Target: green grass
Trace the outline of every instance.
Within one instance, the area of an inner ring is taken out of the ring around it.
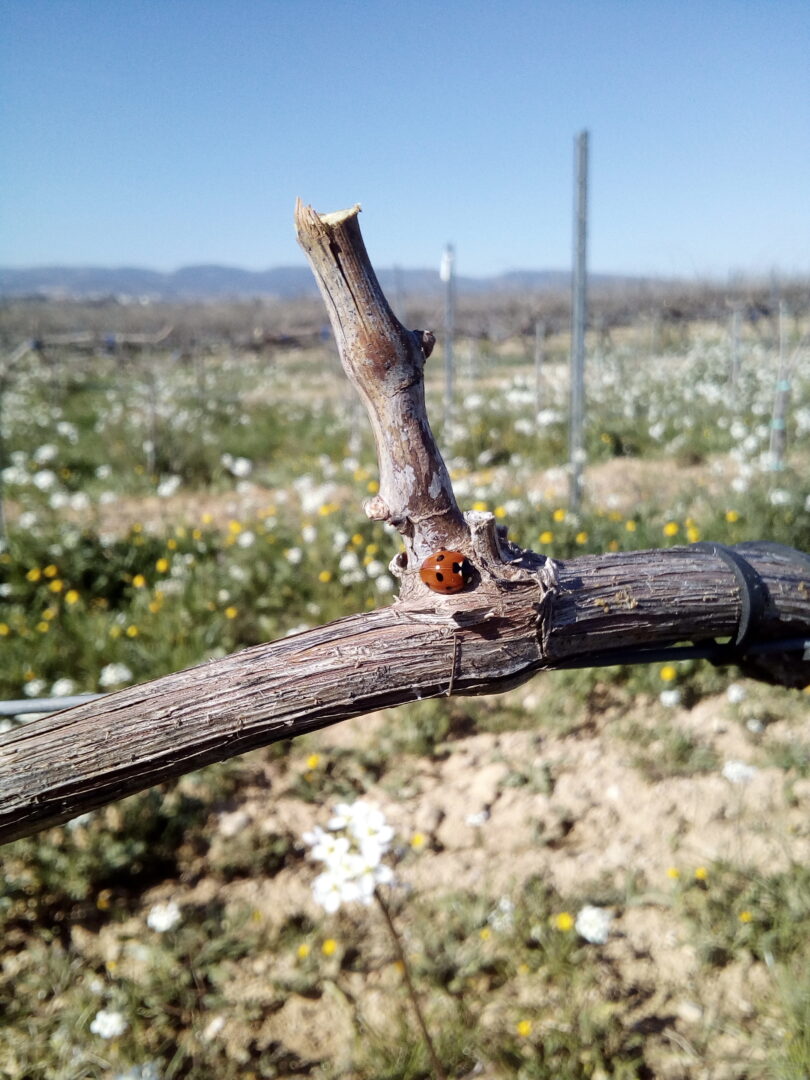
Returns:
[[[363,743],[313,754],[311,742],[287,743],[156,789],[0,850],[0,1076],[145,1080],[307,1076],[414,1080],[430,1072],[388,945],[365,908],[317,919],[302,905],[277,913],[265,896],[310,874],[293,822],[309,808],[384,790],[393,801],[417,796],[420,782],[467,738],[536,730],[538,760],[545,741],[615,735],[645,781],[701,776],[721,765],[715,751],[677,725],[660,692],[675,689],[685,709],[723,691],[734,674],[692,660],[676,664],[547,673],[535,686],[494,698],[422,701],[388,714]],[[190,366],[159,355],[146,365],[65,354],[54,366],[32,361],[3,400],[3,479],[11,526],[0,550],[0,696],[12,698],[105,688],[116,664],[124,682],[143,681],[299,628],[388,603],[395,588],[386,568],[399,540],[364,518],[360,504],[375,487],[376,470],[366,423],[342,418],[347,393],[328,354],[276,360],[208,356]],[[775,1020],[739,1035],[749,1062],[739,1074],[798,1080],[809,1073],[810,876],[800,863],[772,872],[713,862],[702,880],[682,880],[663,897],[630,865],[627,890],[584,879],[564,895],[540,878],[504,897],[439,880],[425,895],[395,892],[392,898],[448,1076],[594,1079],[649,1077],[648,1034],[633,1021],[644,995],[607,949],[585,943],[571,925],[582,903],[601,903],[628,919],[644,903],[660,906],[700,958],[705,979],[743,961],[774,972],[772,987],[756,1005]],[[636,350],[614,349],[590,370],[587,446],[592,464],[643,457],[669,473],[679,463],[704,465],[708,484],[717,455],[733,455],[739,482],[634,503],[623,491],[572,516],[545,473],[565,457],[564,390],[549,380],[538,420],[529,362],[481,357],[480,378],[502,377],[497,387],[462,382],[454,429],[438,433],[463,507],[489,508],[519,542],[558,557],[713,540],[729,543],[764,537],[810,551],[810,483],[802,450],[810,401],[807,377],[795,379],[788,440],[801,450],[779,474],[762,469],[775,365],[764,353],[746,368],[735,401],[725,385],[729,357],[716,340],[650,363]],[[767,735],[772,723],[802,724],[805,696],[764,686],[727,712],[727,723],[745,725],[760,762],[783,770],[788,796],[809,773],[807,745],[799,738]],[[287,1049],[272,1025],[289,1002],[335,1009],[344,1018],[346,1063]],[[501,789],[530,799],[554,799],[555,768],[534,760],[510,764]],[[288,801],[289,825],[250,816],[225,834],[220,822],[243,809],[243,792],[262,784]],[[146,922],[155,901],[182,900],[178,926],[162,934]],[[394,857],[402,866],[440,854],[400,836]],[[90,1031],[99,1010],[121,1014],[126,1030],[109,1039]],[[158,492],[168,478],[191,507],[178,519]],[[537,854],[551,858],[559,839],[539,832]],[[715,1030],[695,1041],[710,1061]],[[429,385],[429,401],[439,401],[438,374]]]

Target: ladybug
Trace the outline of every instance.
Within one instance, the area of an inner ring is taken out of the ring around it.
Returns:
[[[472,580],[473,570],[469,561],[460,551],[441,549],[425,559],[420,568],[420,576],[423,582],[431,589],[437,592],[449,594],[459,592]]]

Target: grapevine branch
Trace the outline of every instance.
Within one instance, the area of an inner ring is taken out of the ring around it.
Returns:
[[[360,207],[322,216],[298,202],[295,225],[328,309],[345,371],[366,405],[376,441],[380,475],[379,494],[364,505],[370,519],[388,523],[401,533],[405,549],[391,564],[401,589],[393,605],[346,618],[145,683],[25,725],[0,737],[0,843],[29,834],[201,766],[375,710],[437,695],[490,694],[516,686],[545,669],[641,659],[651,647],[728,638],[738,643],[722,656],[755,677],[796,687],[810,683],[810,658],[779,642],[810,637],[810,558],[778,545],[703,546],[593,555],[560,562],[517,547],[489,513],[461,512],[429,425],[424,396],[424,367],[434,342],[431,333],[405,329],[394,316],[381,291],[364,246],[357,217]],[[475,571],[465,590],[448,596],[433,593],[418,577],[422,560],[441,546],[464,552]]]

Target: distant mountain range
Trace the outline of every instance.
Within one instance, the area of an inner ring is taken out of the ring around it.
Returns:
[[[146,298],[156,301],[195,301],[270,297],[289,299],[318,295],[312,272],[305,266],[278,267],[260,272],[217,265],[197,265],[166,273],[139,268],[86,268],[58,266],[23,269],[0,269],[0,298],[38,297],[59,299]],[[528,271],[520,270],[484,278],[460,277],[456,279],[457,292],[465,294],[547,292],[558,292],[569,289],[570,273],[563,271]],[[435,270],[391,269],[378,271],[382,288],[394,300],[397,294],[428,296],[441,293],[445,287]],[[592,287],[624,287],[643,284],[643,279],[606,275],[595,275],[590,279]]]

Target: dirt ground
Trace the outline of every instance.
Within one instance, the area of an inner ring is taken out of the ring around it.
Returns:
[[[515,695],[536,724],[525,730],[474,734],[449,742],[440,756],[412,758],[394,793],[390,774],[363,796],[381,806],[402,842],[419,832],[428,839],[422,857],[405,861],[396,871],[404,886],[423,898],[465,888],[485,897],[518,896],[528,880],[539,875],[566,896],[583,898],[612,889],[630,899],[614,906],[615,919],[603,953],[616,983],[604,992],[624,1001],[623,1023],[645,1032],[645,1057],[657,1078],[722,1080],[751,1075],[739,1062],[753,1063],[779,1035],[779,1020],[762,1009],[774,982],[768,967],[741,953],[721,969],[707,971],[687,924],[673,914],[673,867],[688,881],[697,869],[721,860],[765,875],[810,858],[810,780],[787,781],[783,770],[766,764],[765,742],[797,739],[796,722],[773,720],[757,744],[725,695],[704,700],[694,708],[667,710],[666,720],[716,755],[717,768],[701,773],[652,779],[639,769],[634,742],[618,735],[610,710],[565,734],[552,734],[541,677]],[[354,1016],[342,994],[346,992],[369,1022],[386,1020],[398,999],[398,978],[389,962],[371,978],[347,971],[339,977],[343,991],[312,998],[293,994],[267,1021],[266,1039],[349,1068]],[[296,796],[292,776],[275,763],[265,763],[263,777],[243,791],[238,805],[219,821],[224,844],[232,831],[257,826],[268,832],[298,835],[327,819],[329,808]],[[308,864],[265,878],[243,878],[223,887],[205,878],[184,894],[173,887],[170,896],[181,904],[208,901],[214,891],[229,904],[250,906],[272,928],[302,911],[322,920],[309,891],[316,869]],[[384,724],[396,723],[396,712],[357,718],[308,737],[304,748],[326,760],[339,752],[373,746]],[[525,994],[528,1004],[539,988],[529,983],[494,996],[481,1023],[495,1022]],[[657,730],[663,716],[658,702],[644,702],[630,719],[641,729]],[[267,973],[259,961],[256,972],[241,974],[236,997],[259,992]],[[735,782],[722,774],[724,762],[760,763],[744,783]],[[553,785],[509,782],[516,775],[553,777]],[[237,1040],[245,1034],[226,1022],[221,1037]],[[157,890],[153,900],[168,899]]]

